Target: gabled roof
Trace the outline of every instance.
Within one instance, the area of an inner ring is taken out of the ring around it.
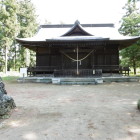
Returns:
[[[107,24],[81,24],[77,22],[74,23],[76,24],[65,24],[57,25],[40,25],[39,29],[35,36],[34,37],[26,38],[17,38],[18,41],[30,41],[34,42],[39,41],[46,41],[46,39],[53,39],[59,37],[65,37],[63,36],[71,37],[67,34],[72,34],[72,31],[75,31],[79,29],[79,31],[81,34],[83,33],[84,35],[78,35],[81,36],[83,38],[82,36],[92,36],[106,38],[110,38],[110,36],[114,37],[111,35],[117,36],[119,36],[115,34],[119,34],[115,31],[114,30],[114,24],[109,23]]]
[[[81,42],[100,42],[104,41],[111,42],[115,42],[119,44],[120,44],[120,48],[123,48],[133,44],[135,42],[139,40],[140,40],[140,37],[134,37],[124,36],[120,35],[118,31],[114,26],[114,24],[80,24],[79,20],[74,23],[76,24],[72,24],[54,25],[41,25],[38,32],[37,33],[34,37],[28,38],[17,38],[16,40],[24,46],[28,47],[42,46],[42,43],[45,47],[46,46],[50,43],[55,42]]]
[[[82,26],[81,26],[79,21],[77,20],[72,28],[67,32],[63,35],[62,36],[62,37],[67,36],[93,36],[91,34],[84,30]]]

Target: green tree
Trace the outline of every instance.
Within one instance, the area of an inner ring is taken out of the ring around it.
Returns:
[[[128,2],[135,2],[140,1],[140,0],[128,0]]]
[[[34,59],[35,53],[29,50],[22,47],[15,42],[15,39],[17,36],[21,38],[27,37],[31,37],[36,32],[37,26],[35,11],[35,9],[33,5],[30,0],[0,0],[0,64],[3,63],[5,64],[4,69],[5,67],[5,72],[7,72],[7,68],[11,68],[18,69],[19,67],[29,65],[29,63],[34,63]]]
[[[139,8],[138,10],[136,6],[136,2],[135,0],[133,1],[134,0],[129,0],[127,4],[125,5],[124,9],[126,10],[126,14],[123,16],[121,26],[119,30],[121,34],[131,36],[139,36],[140,34],[140,13]],[[126,65],[126,64],[132,67],[133,67],[134,71],[134,74],[136,74],[136,69],[139,65],[140,57],[140,43],[138,42],[133,45],[127,48],[123,49],[120,53],[122,57],[121,62],[122,65]]]
[[[15,0],[0,0],[0,41],[1,51],[5,57],[5,74],[7,71],[8,57],[8,53],[13,43],[13,41],[15,38],[17,34],[19,29],[19,25],[17,21],[17,13],[16,15],[18,8],[17,1]]]
[[[20,7],[17,15],[18,17],[18,21],[20,24],[20,31],[18,35],[19,39],[20,38],[30,37],[34,35],[36,31],[38,26],[37,21],[37,17],[35,13],[35,8],[33,4],[32,4],[30,0],[19,0],[18,3],[19,7]],[[16,65],[19,67],[28,66],[34,63],[35,59],[34,56],[35,58],[35,53],[32,51],[28,49],[24,48],[19,45],[18,50],[18,52],[14,51],[17,53],[16,58],[17,56],[16,61]]]

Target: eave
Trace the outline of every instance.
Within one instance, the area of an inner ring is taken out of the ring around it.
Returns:
[[[32,50],[36,51],[36,48],[41,47],[59,47],[63,46],[63,47],[79,45],[85,47],[90,45],[90,47],[100,46],[104,46],[107,45],[112,46],[114,45],[119,47],[119,49],[122,49],[131,45],[140,40],[140,37],[127,37],[120,35],[116,29],[115,29],[113,24],[96,24],[98,25],[92,24],[80,24],[79,20],[74,23],[73,26],[68,24],[60,25],[45,25],[40,26],[40,28],[38,32],[34,37],[28,38],[17,38],[16,40],[23,46]]]
[[[86,38],[81,37],[77,37],[74,39],[73,39],[74,37],[57,37],[59,38],[47,39],[44,41],[32,41],[16,39],[19,43],[25,47],[30,49],[36,51],[36,48],[39,47],[48,47],[63,46],[74,45],[74,46],[79,44],[79,45],[84,47],[85,46],[90,46],[88,45],[95,46],[108,45],[113,44],[117,44],[120,50],[129,46],[130,46],[139,40],[140,40],[140,37],[131,38],[127,39],[116,39],[102,38],[84,37]]]

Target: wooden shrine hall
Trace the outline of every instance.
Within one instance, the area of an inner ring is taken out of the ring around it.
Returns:
[[[131,45],[140,39],[140,37],[127,37],[120,35],[114,26],[114,24],[82,24],[78,21],[76,21],[75,24],[50,25],[41,25],[38,32],[34,37],[28,38],[19,38],[15,39],[23,46],[36,52],[36,66],[29,67],[28,70],[29,75],[36,76],[37,74],[46,75],[52,75],[55,77],[85,77],[100,76],[104,73],[120,73],[119,58],[119,50],[120,50]]]

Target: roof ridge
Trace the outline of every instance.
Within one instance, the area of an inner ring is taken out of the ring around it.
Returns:
[[[49,24],[51,25],[47,24],[49,25],[40,25],[41,28],[69,28],[74,26],[74,24]],[[83,27],[112,27],[113,29],[114,25],[113,23],[100,23],[98,24],[79,24]]]

